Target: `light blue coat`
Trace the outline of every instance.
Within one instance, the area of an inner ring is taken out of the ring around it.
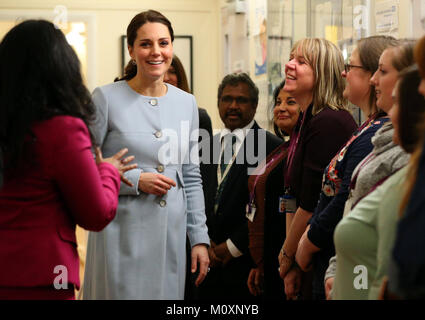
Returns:
[[[125,147],[130,151],[126,156],[134,155],[138,167],[126,173],[127,178],[135,185],[131,187],[121,183],[118,211],[116,217],[102,232],[89,234],[83,294],[83,299],[184,299],[184,291],[186,260],[185,245],[187,232],[192,246],[202,243],[209,244],[201,179],[198,162],[198,113],[195,97],[167,83],[168,90],[165,96],[153,98],[140,95],[129,87],[125,80],[94,89],[93,98],[98,113],[95,134],[101,147],[104,158],[109,157]],[[171,188],[165,196],[160,197],[142,192],[138,188],[138,182],[141,172],[155,172],[160,173],[174,180],[178,186]]]

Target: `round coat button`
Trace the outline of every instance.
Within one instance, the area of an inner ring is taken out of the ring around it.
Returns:
[[[159,102],[155,99],[151,99],[149,102],[152,106],[156,106],[158,103]]]
[[[156,133],[155,131],[155,137],[157,138],[161,138],[162,136],[162,132],[161,131],[157,131]]]
[[[159,204],[161,208],[162,207],[165,207],[166,205],[166,201],[165,200],[161,200]]]
[[[164,171],[164,166],[162,165],[158,165],[157,167],[157,171],[161,173]]]

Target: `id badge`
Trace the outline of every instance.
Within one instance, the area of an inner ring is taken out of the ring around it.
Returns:
[[[283,196],[284,201],[285,213],[290,214],[295,214],[295,213],[297,209],[296,202],[296,198],[288,194],[287,194]]]
[[[251,207],[248,203],[246,206],[246,217],[247,217],[249,221],[253,222],[256,210],[256,208],[255,204],[251,204]]]

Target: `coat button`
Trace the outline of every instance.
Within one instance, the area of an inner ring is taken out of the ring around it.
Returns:
[[[157,171],[161,173],[164,171],[164,166],[162,165],[158,165],[157,167]]]
[[[165,207],[166,205],[166,201],[165,200],[161,200],[159,203],[160,207]]]
[[[162,136],[162,132],[160,131],[156,131],[158,132],[154,132],[156,133],[154,134],[156,138],[161,138]]]
[[[151,99],[149,102],[152,106],[156,106],[158,103],[159,102],[155,99]]]

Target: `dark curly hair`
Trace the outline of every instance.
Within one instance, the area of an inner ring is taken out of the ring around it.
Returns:
[[[83,83],[78,57],[66,40],[64,34],[51,23],[44,20],[27,20],[12,28],[5,36],[0,44],[0,155],[2,152],[5,167],[16,167],[23,159],[23,151],[28,152],[28,137],[32,137],[31,127],[35,122],[46,120],[57,115],[67,115],[79,118],[90,128],[90,124],[94,120],[95,108],[89,92]],[[92,134],[90,130],[92,142],[94,142]]]
[[[277,102],[278,95],[279,97],[280,92],[283,88],[285,84],[285,80],[283,80],[275,89],[273,95],[273,100],[272,111],[275,107]],[[280,130],[280,129],[272,119],[273,128],[274,132],[279,138],[284,139],[284,136],[288,136],[288,134]]]

